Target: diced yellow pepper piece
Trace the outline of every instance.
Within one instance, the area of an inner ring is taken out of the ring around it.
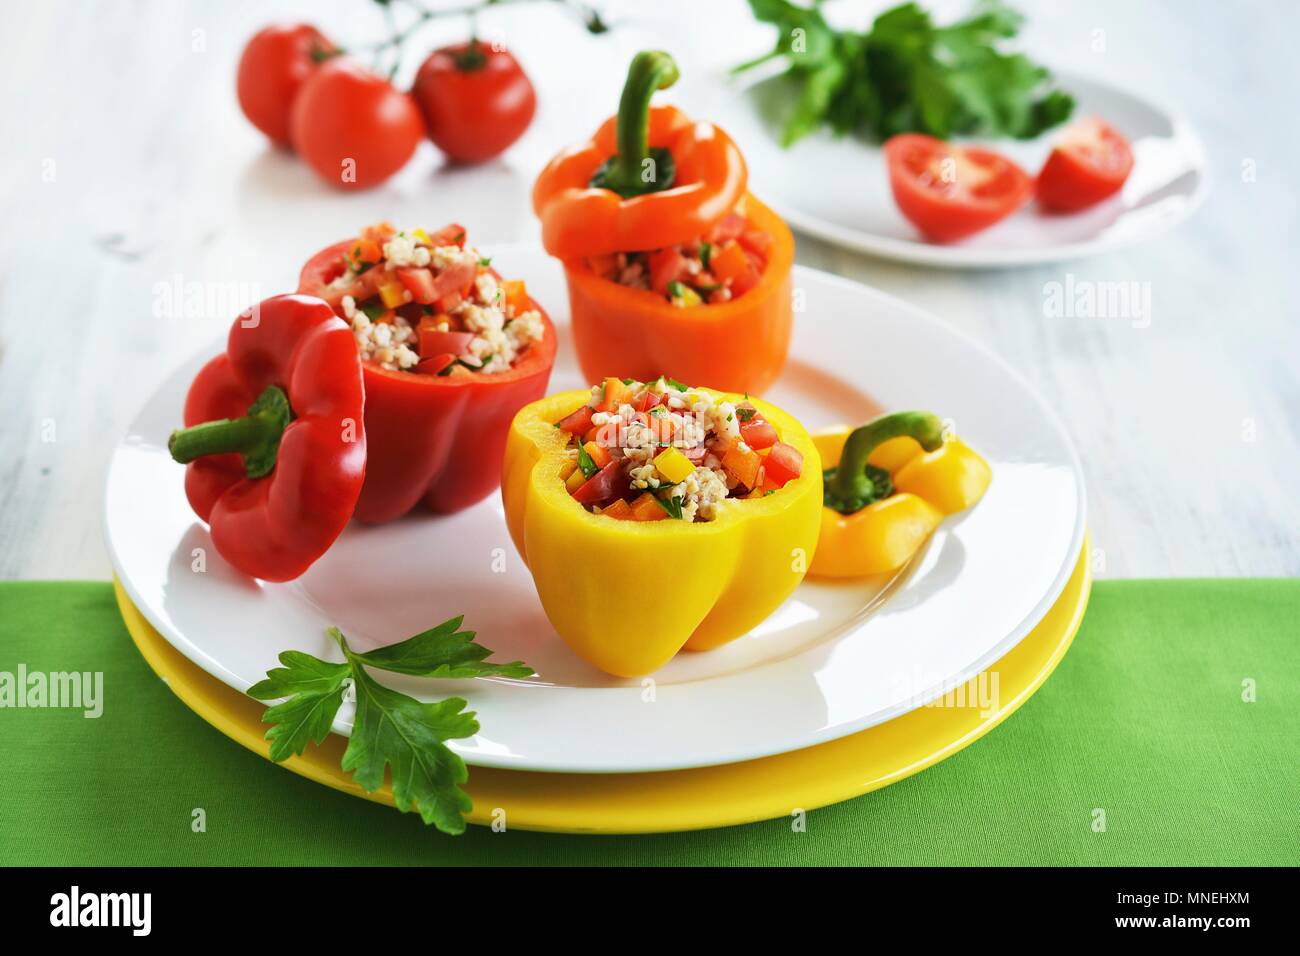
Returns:
[[[399,283],[387,283],[379,286],[379,291],[381,299],[386,308],[394,309],[406,302],[406,292],[403,286]]]
[[[680,292],[672,297],[673,304],[680,307],[693,307],[701,304],[702,300],[698,293],[692,288],[684,285],[680,287]]]
[[[427,245],[432,245],[431,240],[426,231],[421,228],[417,228],[413,230],[414,237],[421,243]]]
[[[680,450],[674,447],[669,447],[659,454],[654,460],[655,467],[666,478],[674,484],[684,481],[688,476],[694,472],[695,467]]]

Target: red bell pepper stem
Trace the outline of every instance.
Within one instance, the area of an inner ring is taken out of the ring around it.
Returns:
[[[899,411],[882,416],[854,430],[846,441],[837,467],[825,469],[825,505],[841,513],[851,514],[892,492],[892,485],[882,493],[877,481],[889,482],[889,475],[873,475],[867,459],[880,444],[897,437],[908,436],[914,438],[926,452],[937,450],[944,442],[944,423],[932,413],[921,411]]]
[[[600,167],[593,177],[591,185],[611,190],[626,198],[670,188],[675,178],[675,165],[671,153],[663,149],[649,149],[648,138],[650,101],[656,91],[672,86],[679,77],[679,69],[670,54],[660,51],[641,51],[632,60],[621,97],[617,120],[617,154]],[[655,161],[654,175],[647,179],[643,174],[643,165],[648,158]]]
[[[280,440],[285,429],[293,417],[287,397],[282,389],[273,385],[267,387],[249,408],[248,414],[240,418],[220,419],[173,431],[168,441],[168,449],[175,461],[186,464],[206,455],[241,453],[249,479],[263,477],[273,470]]]

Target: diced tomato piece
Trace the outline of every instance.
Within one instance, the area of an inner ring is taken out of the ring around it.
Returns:
[[[517,314],[527,310],[531,304],[524,280],[506,280],[502,284],[506,304]]]
[[[631,509],[634,519],[640,521],[651,521],[667,519],[668,515],[665,509],[650,492],[645,492],[631,504]]]
[[[431,246],[436,247],[454,245],[463,247],[466,240],[466,231],[464,227],[456,223],[452,223],[434,232],[429,234]]]
[[[584,404],[557,423],[556,427],[560,430],[569,434],[578,435],[583,435],[592,427],[591,420],[594,410],[591,406]]]
[[[401,285],[408,291],[415,302],[422,304],[432,304],[438,298],[432,272],[425,268],[403,268],[395,270],[396,276]]]
[[[635,520],[633,509],[625,499],[619,498],[601,511],[600,513],[608,517],[623,520]]]
[[[737,241],[745,250],[758,256],[765,261],[770,250],[773,240],[769,234],[756,230],[747,229],[739,235]]]
[[[579,487],[573,494],[573,498],[580,503],[586,505],[598,504],[616,497],[621,497],[630,486],[630,482],[620,460],[612,460]]]
[[[595,441],[588,441],[583,447],[594,463],[599,468],[603,468],[611,462],[612,458],[611,454],[605,446]]]
[[[632,402],[632,392],[630,387],[624,384],[621,379],[614,377],[606,378],[603,401],[597,406],[597,410],[608,412],[616,412],[622,404]]]
[[[661,397],[650,390],[646,389],[636,394],[633,399],[632,404],[635,409],[640,412],[645,412],[661,403]]]
[[[436,301],[435,306],[441,313],[449,313],[454,311],[460,306],[463,301],[463,296],[458,292],[451,292]]]
[[[772,447],[764,462],[766,480],[770,482],[776,487],[782,487],[789,481],[799,477],[802,471],[803,463],[803,456],[795,447],[778,441]]]
[[[756,451],[772,447],[778,440],[776,429],[759,415],[756,415],[747,422],[742,421],[739,426],[742,439],[748,446]]]
[[[668,415],[647,415],[647,424],[652,434],[658,442],[669,442],[673,439],[674,427],[673,423]]]
[[[479,272],[477,264],[471,261],[460,261],[438,272],[434,277],[434,297],[440,299],[453,293],[464,296],[472,286]]]
[[[418,329],[419,341],[418,353],[424,356],[431,356],[447,353],[457,356],[465,353],[474,337],[473,333],[461,332],[443,331],[422,327]]]
[[[650,288],[661,295],[666,295],[670,282],[681,281],[689,277],[686,257],[673,246],[652,252],[648,259]]]
[[[763,463],[763,459],[752,449],[742,450],[737,442],[731,446],[723,457],[721,463],[724,470],[731,478],[748,488],[753,488],[757,486],[759,469]]]
[[[440,354],[423,359],[416,365],[415,372],[423,374],[436,375],[452,364],[455,360],[455,356],[451,354]]]
[[[713,229],[708,238],[711,243],[718,244],[727,242],[740,236],[747,224],[746,218],[733,212],[727,214]]]

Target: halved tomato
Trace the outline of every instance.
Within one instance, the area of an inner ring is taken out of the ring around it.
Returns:
[[[1071,125],[1056,144],[1039,174],[1037,185],[1037,200],[1046,209],[1063,212],[1074,212],[1099,203],[1119,191],[1132,171],[1134,160],[1131,148],[1125,137],[1098,116],[1091,116]]]
[[[957,241],[989,227],[1021,207],[1032,194],[1033,181],[1019,166],[996,152],[972,147],[959,147],[922,134],[901,134],[888,139],[883,146],[888,167],[892,191],[901,212],[927,239],[938,242]]]

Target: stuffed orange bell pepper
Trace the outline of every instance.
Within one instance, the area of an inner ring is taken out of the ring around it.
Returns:
[[[822,499],[820,460],[813,442],[795,419],[766,403],[660,378],[649,382],[611,378],[589,391],[572,391],[548,397],[523,408],[512,424],[503,468],[502,493],[510,535],[534,578],[544,611],[559,634],[577,654],[607,673],[628,677],[654,672],[682,649],[708,650],[742,636],[773,612],[802,580],[816,549]]]
[[[942,421],[929,412],[905,411],[885,415],[855,430],[840,427],[814,437],[824,465],[825,497],[818,548],[809,573],[834,577],[854,577],[891,572],[901,567],[918,551],[946,515],[970,508],[982,497],[991,480],[991,470],[985,460],[954,436],[946,435]]]
[[[792,325],[791,276],[795,242],[783,220],[747,192],[747,170],[741,153],[724,131],[706,122],[692,120],[673,107],[649,105],[654,92],[672,85],[679,75],[673,59],[664,52],[641,52],[631,65],[617,115],[604,122],[592,139],[558,154],[542,171],[533,189],[533,206],[542,223],[545,250],[564,261],[575,340],[582,372],[592,381],[613,373],[648,379],[662,373],[739,392],[762,392],[775,380],[786,360]]]
[[[422,229],[399,231],[386,223],[368,227],[359,237],[329,246],[308,260],[300,275],[299,290],[323,298],[350,324],[361,358],[365,392],[365,428],[370,445],[365,480],[354,516],[370,524],[396,519],[421,504],[438,513],[457,512],[490,494],[497,486],[507,430],[516,411],[545,393],[556,352],[555,332],[544,310],[529,297],[522,281],[502,280],[479,251],[466,244],[466,229],[454,224],[430,233]]]

